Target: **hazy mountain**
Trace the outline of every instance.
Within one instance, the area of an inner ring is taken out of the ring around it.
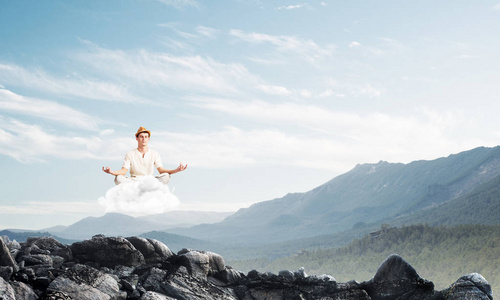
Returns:
[[[445,203],[452,205],[453,201],[463,201],[465,196],[485,188],[485,184],[500,175],[500,147],[490,148],[482,147],[446,157],[428,161],[417,161],[407,164],[380,162],[376,164],[357,165],[354,169],[306,193],[289,194],[281,198],[255,204],[248,208],[240,210],[219,223],[210,225],[201,225],[190,228],[177,228],[169,232],[217,242],[237,244],[246,243],[250,244],[269,243],[338,232],[379,222],[385,222],[413,215],[422,212],[427,212]],[[497,217],[491,215],[492,211],[487,208],[482,210],[483,215],[474,217],[479,224],[483,220]],[[500,201],[497,197],[493,202]]]
[[[64,230],[69,226],[58,225],[51,227],[38,230],[40,231],[44,231],[52,233],[52,234],[61,232],[62,231]]]
[[[108,213],[101,217],[88,217],[77,222],[69,226],[57,226],[43,230],[61,237],[72,239],[87,239],[97,234],[103,234],[107,236],[127,236],[138,235],[147,232],[158,230],[163,230],[173,227],[181,227],[190,226],[207,223],[213,223],[221,221],[233,213],[222,212],[184,211],[174,211],[166,213],[139,217],[134,217],[118,213]]]
[[[99,234],[103,234],[107,236],[127,236],[138,235],[145,232],[157,229],[161,226],[156,223],[138,219],[127,215],[116,213],[108,213],[101,217],[87,217],[69,226],[63,230],[58,232],[57,235],[64,238],[81,239],[89,239],[94,235]]]
[[[200,224],[210,224],[220,222],[230,215],[234,214],[234,212],[218,212],[196,211],[171,211],[160,214],[138,217],[138,219],[157,223],[162,225],[166,228],[177,227],[188,227]]]
[[[153,239],[160,241],[166,245],[171,251],[176,252],[184,248],[191,249],[202,249],[205,251],[212,251],[219,252],[219,250],[225,248],[224,245],[215,244],[209,241],[197,239],[192,238],[174,234],[168,233],[161,231],[151,231],[140,235],[141,237]]]

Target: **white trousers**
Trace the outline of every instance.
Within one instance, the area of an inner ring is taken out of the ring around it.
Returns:
[[[116,185],[118,185],[122,183],[129,182],[134,180],[138,177],[132,177],[130,178],[123,175],[120,175],[116,176],[114,181]],[[154,177],[161,182],[161,183],[166,184],[170,181],[170,174],[166,173],[163,173]]]

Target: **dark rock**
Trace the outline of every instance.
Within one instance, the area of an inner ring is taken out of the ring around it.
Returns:
[[[493,300],[493,296],[492,292],[491,287],[484,277],[477,273],[470,273],[472,274],[465,275],[461,277],[447,289],[441,292],[442,295],[444,295],[444,299],[449,300],[469,299],[486,300]]]
[[[189,251],[179,255],[183,264],[187,269],[190,275],[194,277],[199,278],[203,280],[206,280],[210,270],[209,260],[210,260],[208,255],[204,253],[197,251]]]
[[[420,277],[412,266],[398,255],[394,254],[390,256],[382,263],[373,279],[361,285],[368,293],[373,300],[412,299],[428,299],[433,296],[434,290],[434,284]]]
[[[0,278],[0,299],[5,300],[16,300],[14,290],[10,284],[2,278]]]
[[[73,268],[68,270],[63,275],[59,276],[51,282],[47,289],[50,292],[62,292],[74,299],[126,299],[126,292],[120,292],[118,283],[111,275],[103,273],[100,271],[91,267],[83,265],[77,265]]]
[[[36,254],[34,255],[27,255],[23,256],[19,262],[24,262],[24,267],[36,266],[40,265],[41,266],[53,266],[53,261],[50,255],[44,254]]]
[[[148,239],[140,237],[128,237],[127,240],[131,242],[134,247],[142,253],[146,261],[146,263],[150,264],[162,262],[174,255],[167,246],[160,242],[156,240],[152,239]]]
[[[148,292],[144,294],[143,294],[141,298],[138,300],[176,300],[176,298],[172,298],[162,294],[154,292]]]
[[[7,281],[9,280],[13,273],[13,268],[10,266],[0,266],[0,277]]]
[[[142,285],[146,290],[151,291],[160,292],[164,292],[162,285],[167,275],[167,272],[163,270],[156,268],[152,268],[149,273],[145,280],[144,280]]]
[[[16,262],[11,255],[10,251],[7,245],[2,238],[1,240],[0,238],[0,266],[12,267],[16,272],[19,268]]]
[[[177,273],[177,272],[168,276],[167,280],[162,286],[165,294],[179,300],[200,300],[204,299],[209,300],[213,299],[226,300],[238,300],[238,298],[232,289],[216,286],[199,277],[193,276],[186,276],[182,273]]]
[[[245,276],[242,272],[235,270],[231,268],[225,268],[225,269],[216,274],[215,277],[221,280],[225,283],[229,285],[233,285],[239,282]]]
[[[48,292],[40,299],[43,300],[73,300],[73,298],[66,294],[62,292]]]
[[[118,265],[129,266],[136,266],[146,263],[143,254],[138,250],[126,239],[122,237],[106,237],[99,235],[100,236],[95,236],[90,240],[75,243],[70,246],[72,252],[75,259],[82,263],[93,262],[103,266],[113,268]]]
[[[16,299],[31,300],[35,300],[39,299],[38,295],[36,294],[30,286],[22,282],[19,282],[15,281],[11,283],[12,288],[13,288]]]
[[[44,237],[29,237],[26,242],[26,245],[32,247],[36,246],[39,249],[47,251],[52,255],[56,255],[62,257],[66,260],[72,260],[72,254],[69,246],[63,244],[51,236],[46,236]]]
[[[110,238],[100,235],[67,247],[50,238],[31,238],[19,247],[1,238],[1,261],[7,265],[0,266],[0,299],[82,300],[91,299],[169,300],[173,299],[188,300],[216,299],[229,300],[265,300],[269,299],[284,300],[304,299],[309,300],[424,300],[493,299],[490,285],[481,275],[473,273],[462,277],[444,291],[434,291],[433,283],[420,277],[410,264],[397,255],[391,255],[382,263],[372,280],[361,283],[354,281],[339,283],[330,275],[307,275],[304,268],[294,271],[283,270],[276,274],[268,272],[263,273],[253,270],[246,275],[225,265],[223,257],[214,252],[184,249],[173,255],[167,246],[155,240],[136,237],[124,238],[118,237]],[[18,251],[16,256],[11,256],[12,250]],[[19,248],[8,250],[11,246]]]

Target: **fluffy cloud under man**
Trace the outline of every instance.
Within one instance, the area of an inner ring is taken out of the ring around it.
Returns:
[[[162,213],[173,209],[179,205],[180,201],[170,190],[168,186],[163,184],[152,176],[141,176],[136,180],[118,185],[108,190],[105,196],[98,199],[98,203],[105,208],[106,212],[118,212],[134,216],[138,216]]]

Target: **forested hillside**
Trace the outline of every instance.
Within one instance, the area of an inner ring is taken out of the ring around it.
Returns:
[[[338,281],[344,282],[354,279],[361,281],[368,280],[373,277],[381,262],[389,255],[395,253],[400,255],[412,265],[422,277],[434,282],[437,289],[442,289],[466,273],[478,272],[484,276],[492,286],[494,292],[500,290],[500,225],[461,225],[452,227],[420,225],[407,226],[396,228],[383,225],[381,230],[364,236],[341,248],[303,251],[293,256],[280,258],[272,261],[268,259],[254,259],[242,261],[233,261],[227,262],[236,269],[247,271],[254,269],[263,272],[268,271],[276,273],[284,269],[294,270],[303,267],[308,274],[326,274],[334,276]]]

